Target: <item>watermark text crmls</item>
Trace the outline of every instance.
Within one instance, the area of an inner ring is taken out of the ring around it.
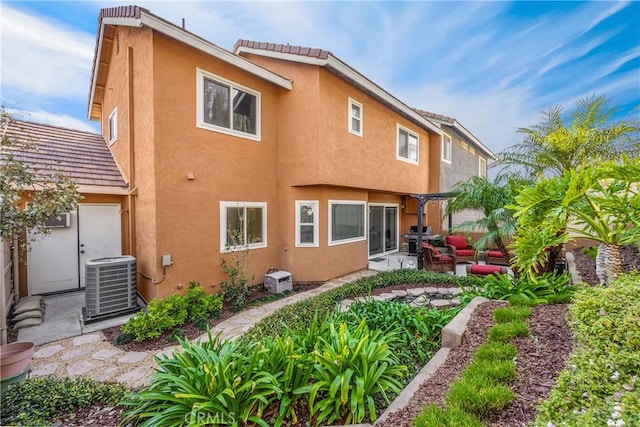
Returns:
[[[186,425],[194,424],[212,426],[220,426],[231,425],[236,422],[235,413],[231,412],[227,414],[221,413],[200,412],[191,413],[185,414],[185,419]]]

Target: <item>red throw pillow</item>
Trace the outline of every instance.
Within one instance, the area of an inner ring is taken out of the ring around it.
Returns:
[[[422,243],[424,244],[422,245],[424,249],[431,250],[434,256],[435,255],[440,255],[440,251],[430,244],[426,243]]]
[[[463,236],[453,235],[449,235],[451,236],[447,236],[447,244],[452,245],[456,247],[456,249],[466,249],[467,247],[467,241],[465,237]]]
[[[489,251],[487,255],[487,256],[496,258],[504,258],[502,252],[498,251]]]
[[[501,271],[501,267],[499,266],[485,265],[481,264],[471,265],[471,270],[470,270],[472,274],[477,274],[486,275],[495,273],[499,273]]]

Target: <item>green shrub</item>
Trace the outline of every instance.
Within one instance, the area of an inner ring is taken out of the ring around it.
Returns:
[[[498,308],[493,311],[493,316],[497,323],[507,323],[516,320],[523,320],[531,315],[531,310],[529,307],[515,306],[513,307]]]
[[[184,297],[187,302],[188,320],[194,322],[199,319],[219,318],[223,307],[223,301],[222,297],[214,294],[207,294],[201,286],[197,283],[192,281]]]
[[[177,342],[184,337],[186,333],[184,329],[180,328],[176,328],[167,338],[168,343],[169,342]]]
[[[511,360],[517,355],[517,349],[513,345],[497,341],[495,342],[489,342],[482,345],[478,348],[474,356],[474,360],[479,361],[486,361],[490,362],[494,361]]]
[[[477,360],[477,357],[472,364],[467,369],[467,375],[480,378],[485,378],[487,382],[500,383],[511,383],[516,377],[516,370],[512,359],[510,360]]]
[[[480,417],[485,417],[492,412],[501,410],[505,407],[514,399],[515,395],[513,391],[506,385],[488,382],[484,376],[463,375],[463,377],[452,385],[446,396],[446,403],[451,407],[458,407],[465,411]]]
[[[278,386],[277,373],[271,373],[265,370],[264,362],[269,356],[269,349],[258,343],[242,344],[239,340],[222,341],[219,336],[213,337],[209,334],[209,341],[201,343],[192,343],[181,341],[182,349],[171,356],[155,357],[159,366],[149,387],[138,392],[130,394],[122,403],[130,408],[125,414],[125,422],[139,423],[144,426],[192,425],[212,424],[253,423],[263,426],[269,425],[262,419],[264,409],[274,402],[282,391]]]
[[[577,291],[569,311],[569,322],[574,332],[574,336],[578,343],[577,350],[572,354],[549,396],[538,408],[538,415],[535,422],[535,426],[559,425],[596,427],[595,426],[619,425],[631,426],[640,425],[640,319],[640,276],[637,272],[625,275],[603,287],[585,288]]]
[[[457,407],[447,407],[443,409],[433,403],[424,408],[416,418],[412,425],[416,427],[482,427],[482,422],[476,417]]]
[[[535,303],[546,302],[550,298],[557,298],[567,299],[573,294],[573,288],[570,284],[570,276],[567,272],[560,275],[554,273],[544,273],[532,280],[527,276],[516,278],[505,274],[495,275],[489,275],[484,278],[475,278],[473,285],[466,290],[464,295],[468,297],[483,296],[489,299],[506,300],[515,297],[522,299],[528,299]]]
[[[596,246],[590,246],[586,247],[583,247],[581,250],[582,253],[587,256],[593,260],[595,260],[596,259],[598,247]]]
[[[507,341],[517,336],[526,336],[529,332],[528,326],[525,322],[521,321],[513,321],[513,322],[498,324],[494,326],[489,329],[488,338],[491,341]]]
[[[510,306],[516,306],[531,307],[535,306],[539,304],[539,301],[533,300],[529,298],[522,295],[516,295],[509,297],[507,300]]]
[[[345,417],[346,424],[362,422],[367,412],[372,423],[377,418],[374,396],[379,393],[388,404],[388,390],[398,394],[402,388],[402,379],[406,372],[406,367],[397,364],[397,360],[386,344],[392,338],[378,330],[370,331],[364,320],[352,331],[345,322],[339,325],[329,324],[329,336],[319,336],[317,346],[313,353],[315,365],[314,379],[312,384],[299,388],[296,392],[307,396],[312,418],[319,424],[332,423]]]
[[[22,382],[10,385],[2,395],[0,415],[0,425],[50,425],[53,418],[70,413],[94,403],[98,403],[106,405],[116,405],[128,391],[124,386],[118,383],[104,383],[84,378],[58,378],[50,376],[26,380]]]
[[[449,283],[453,286],[469,286],[474,281],[470,278],[451,275],[423,270],[410,270],[406,269],[380,273],[374,276],[363,278],[299,302],[284,307],[257,323],[246,335],[250,339],[259,339],[265,336],[282,335],[283,331],[289,329],[298,331],[308,328],[315,313],[322,322],[334,311],[339,302],[345,299],[368,293],[373,289],[405,284]]]

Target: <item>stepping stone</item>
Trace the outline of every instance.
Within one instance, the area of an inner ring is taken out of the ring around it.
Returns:
[[[438,294],[441,295],[450,295],[450,289],[448,288],[438,288]]]
[[[377,296],[371,296],[370,299],[374,301],[385,301],[388,299],[379,295],[375,295]]]
[[[171,358],[179,347],[172,347],[170,348],[166,348],[155,353],[155,357],[160,358],[164,358],[164,356]]]
[[[79,376],[84,374],[94,369],[96,367],[93,363],[86,361],[81,361],[67,366],[66,371],[69,376]]]
[[[406,290],[394,290],[390,292],[395,295],[399,298],[406,297],[408,294]]]
[[[35,318],[32,317],[21,320],[14,324],[14,329],[22,329],[26,328],[40,325],[43,321],[42,318]]]
[[[101,340],[101,338],[99,334],[86,334],[88,335],[83,335],[73,338],[73,345],[76,346],[81,346],[87,344],[96,342]]]
[[[94,378],[99,381],[114,381],[114,377],[115,375],[118,371],[118,367],[108,367],[108,368],[101,370],[101,372],[97,375]]]
[[[346,304],[343,302],[342,302],[339,308],[340,312],[346,312],[350,310],[350,308],[351,304]]]
[[[426,293],[426,288],[412,288],[407,290],[408,296],[418,297]]]
[[[419,305],[424,305],[429,302],[429,298],[425,295],[420,295],[422,296],[417,297],[413,302]]]
[[[425,289],[425,293],[432,295],[434,295],[438,294],[438,288],[432,287],[427,287],[423,289]]]
[[[450,288],[450,294],[456,296],[454,295],[459,295],[463,293],[463,290],[460,288]]]
[[[92,359],[101,360],[105,360],[110,358],[118,354],[122,353],[122,350],[114,349],[104,349],[99,351],[92,355]]]
[[[461,303],[459,299],[457,298],[452,298],[450,301],[450,305],[453,306],[459,306]]]
[[[143,352],[127,352],[126,354],[119,359],[118,360],[119,363],[132,364],[138,363],[139,362],[143,360],[148,354],[149,353]]]
[[[412,307],[421,307],[424,305],[416,302],[417,301],[412,301],[412,302],[408,304]]]
[[[398,296],[392,293],[383,293],[379,296],[385,300],[393,300],[397,298],[398,298]]]
[[[137,381],[145,377],[146,374],[151,370],[151,366],[142,366],[133,370],[121,375],[114,380],[124,383],[128,383]]]
[[[85,355],[86,355],[92,352],[92,349],[87,347],[88,348],[78,348],[67,352],[61,356],[61,360],[68,360]]]
[[[49,363],[42,366],[31,371],[30,375],[33,377],[37,377],[44,376],[54,375],[57,369],[59,364],[57,363]]]
[[[32,310],[24,311],[15,315],[10,319],[14,322],[16,322],[29,318],[35,318],[42,319],[43,315],[43,313],[41,309],[34,309],[36,310]]]
[[[355,301],[352,299],[345,299],[341,302],[344,304],[345,304],[349,305],[353,303]]]
[[[439,307],[437,308],[443,307],[447,307],[450,305],[450,301],[449,300],[441,299],[435,299],[430,302],[432,307]]]
[[[43,348],[34,353],[33,357],[37,359],[42,358],[48,358],[56,354],[65,349],[66,348],[61,345],[58,344]]]

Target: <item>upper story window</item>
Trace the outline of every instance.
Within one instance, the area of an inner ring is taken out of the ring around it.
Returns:
[[[109,145],[110,145],[116,142],[117,138],[117,108],[116,106],[110,115],[109,114],[108,123],[108,135]]]
[[[362,117],[363,109],[362,104],[350,98],[349,99],[349,132],[356,135],[361,136],[363,135],[362,128]]]
[[[227,252],[246,249],[247,248],[262,248],[267,247],[267,204],[263,202],[220,202],[220,228],[221,252]]]
[[[448,135],[443,133],[442,138],[442,142],[441,153],[442,161],[446,162],[447,163],[451,163],[452,161],[452,138]]]
[[[316,247],[319,245],[318,230],[318,201],[295,201],[296,217],[296,247]]]
[[[362,201],[329,200],[329,245],[334,245],[366,240],[365,231],[365,207],[366,203]]]
[[[487,166],[486,159],[480,156],[479,159],[479,171],[478,175],[486,178],[487,174]]]
[[[418,135],[403,127],[398,124],[397,127],[397,158],[401,160],[416,164],[418,164],[419,146],[419,142]]]
[[[200,69],[197,69],[197,126],[202,128],[255,140],[260,140],[260,93]]]

